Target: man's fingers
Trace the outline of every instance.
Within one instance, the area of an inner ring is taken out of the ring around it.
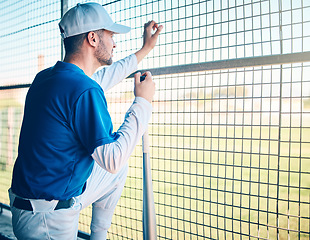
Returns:
[[[154,32],[157,28],[158,30],[158,23],[157,23],[153,20],[151,21],[150,21],[144,25],[144,28],[147,30],[148,29],[152,30],[153,28]]]
[[[158,23],[155,23],[153,26],[153,30],[157,29],[158,27]]]
[[[147,76],[146,77],[146,78],[152,80],[152,75],[150,71],[146,71],[146,72],[142,74]]]
[[[136,84],[140,82],[140,78],[141,74],[142,73],[138,72],[134,75],[135,82]]]
[[[155,21],[152,20],[150,21],[146,23],[145,22],[144,28],[147,28],[151,26],[151,28],[152,28],[155,22]]]
[[[157,26],[157,29],[155,33],[153,34],[156,36],[158,36],[161,31],[162,31],[163,27],[161,24],[158,28]]]
[[[152,35],[155,36],[157,37],[163,28],[163,26],[162,25],[158,25],[158,23],[156,23],[156,22],[152,20],[145,24],[145,30],[148,36],[151,37]],[[151,31],[152,30],[156,32],[153,34],[151,34],[150,30]]]

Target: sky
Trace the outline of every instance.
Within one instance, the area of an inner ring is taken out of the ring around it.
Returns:
[[[132,1],[126,0],[116,1],[96,1],[105,5],[115,21],[132,27],[132,31],[125,35],[117,35],[115,39],[117,44],[114,60],[120,59],[138,50],[142,45],[142,38],[143,24],[152,18],[165,26],[156,47],[148,57],[139,67],[143,69],[230,59],[310,51],[310,1],[306,0],[247,0],[211,1],[206,0],[194,1],[156,0]],[[31,83],[38,70],[38,55],[44,55],[44,67],[50,67],[60,60],[60,46],[61,40],[57,24],[60,19],[60,1],[12,0],[0,1],[0,19],[1,23],[0,48],[0,69],[1,73],[0,84],[5,85]],[[307,77],[300,77],[300,73],[292,77],[292,81],[310,81]],[[303,76],[310,76],[309,67],[303,67]],[[71,0],[68,7],[73,6],[78,2]],[[282,15],[278,14],[282,7]],[[282,31],[279,27],[282,21]]]

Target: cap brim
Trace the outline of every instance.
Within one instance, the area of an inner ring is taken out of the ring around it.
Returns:
[[[114,33],[123,34],[130,32],[131,28],[127,26],[115,23],[114,24],[108,27],[105,27],[104,29],[114,32]]]

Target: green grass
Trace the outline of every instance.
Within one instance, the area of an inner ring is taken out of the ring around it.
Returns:
[[[243,128],[237,129],[232,127],[228,129],[213,128],[211,138],[202,138],[203,133],[194,126],[190,128],[183,127],[183,132],[179,133],[177,127],[154,128],[149,133],[157,135],[152,137],[152,169],[159,236],[171,239],[199,239],[203,236],[216,239],[249,236],[273,239],[277,239],[277,221],[279,221],[279,239],[309,239],[310,161],[310,140],[307,130],[292,129],[288,132],[282,128],[282,138],[296,139],[286,147],[285,142],[279,145],[277,139],[279,133],[277,129],[269,128]],[[137,239],[142,238],[142,190],[142,169],[141,152],[138,147],[135,152],[136,157],[132,157],[130,172],[122,198],[116,211],[110,237],[117,239],[117,233],[121,233],[128,238]],[[228,135],[241,137],[238,139],[227,139]],[[193,136],[196,132],[196,137],[183,137],[182,135]],[[223,141],[215,138],[219,136],[224,137]],[[177,137],[169,137],[164,135],[170,134]],[[211,128],[203,131],[211,133]],[[302,138],[303,144],[297,142]]]
[[[246,127],[170,126],[150,127],[153,184],[157,215],[158,233],[160,239],[199,239],[208,238],[219,239],[246,238],[250,235],[254,239],[258,238],[277,239],[277,221],[279,221],[279,239],[285,239],[309,239],[310,161],[310,135],[308,129],[286,128],[281,129],[281,144],[278,143],[279,129],[275,127]],[[109,239],[117,239],[122,236],[132,239],[142,239],[142,166],[141,147],[137,147],[129,162],[131,166],[124,191],[114,215],[113,222],[109,235]],[[1,202],[8,204],[7,190],[10,185],[12,166],[6,166],[6,170],[0,172],[1,192],[0,196]],[[80,219],[80,229],[89,232],[91,210],[88,208],[82,211]],[[5,160],[5,154],[3,146],[1,152],[1,163]]]

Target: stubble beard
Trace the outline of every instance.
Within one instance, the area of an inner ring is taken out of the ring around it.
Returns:
[[[95,53],[94,53],[97,60],[100,64],[102,66],[107,65],[111,65],[113,62],[113,60],[110,54],[108,53],[106,47],[100,37],[99,39],[99,46],[95,51]]]

